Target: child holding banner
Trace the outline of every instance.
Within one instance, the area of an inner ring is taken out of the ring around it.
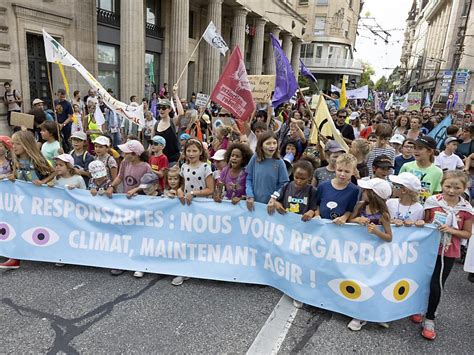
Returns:
[[[284,162],[280,157],[277,138],[273,131],[267,131],[260,136],[257,143],[255,156],[253,155],[247,167],[246,191],[247,199],[247,207],[250,211],[254,211],[254,202],[268,203],[273,192],[278,191],[283,185],[289,181],[288,173]]]
[[[63,152],[62,151],[59,141],[57,123],[53,121],[45,121],[40,126],[40,133],[42,138],[45,142],[41,145],[41,152],[43,155],[49,162],[54,164],[53,158]]]
[[[0,136],[0,179],[9,178],[13,171],[13,163],[11,155],[12,147],[13,149],[12,143],[10,137],[6,136]]]
[[[386,242],[392,241],[392,233],[390,225],[390,215],[389,210],[385,201],[391,196],[392,190],[389,183],[385,180],[378,178],[374,178],[369,180],[358,180],[358,184],[363,190],[362,197],[360,202],[352,214],[350,222],[366,225],[368,232],[375,235]],[[366,321],[353,318],[348,325],[349,330],[358,331],[368,322]],[[388,328],[388,323],[378,323],[382,326]]]
[[[33,182],[36,185],[41,185],[46,183],[54,177],[54,170],[41,153],[37,145],[34,137],[32,133],[28,131],[19,131],[12,135],[12,150],[15,155],[16,159],[14,166],[16,179],[20,180]],[[0,264],[0,269],[18,269],[20,266],[20,261],[15,259],[9,259],[5,262]]]
[[[427,311],[425,315],[425,320],[420,314],[411,316],[410,319],[416,323],[423,323],[422,336],[429,340],[434,340],[436,336],[434,325],[435,314],[441,298],[442,289],[453,267],[455,259],[460,257],[460,249],[461,239],[470,239],[472,232],[472,219],[474,215],[474,211],[468,201],[464,200],[462,196],[468,184],[468,177],[463,171],[446,171],[441,182],[442,188],[442,194],[429,197],[426,201],[425,206],[425,222],[430,223],[435,223],[442,234],[442,237],[437,259],[430,286],[430,292]]]
[[[78,188],[81,189],[86,189],[86,185],[81,175],[77,173],[74,167],[74,158],[69,154],[62,154],[54,157],[56,175],[54,181],[48,184],[50,187],[54,186],[58,186],[70,189]]]

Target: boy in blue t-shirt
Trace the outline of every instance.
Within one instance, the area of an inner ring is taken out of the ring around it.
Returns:
[[[351,182],[351,178],[355,171],[357,164],[357,159],[350,154],[345,153],[338,157],[336,163],[336,176],[331,180],[322,183],[318,188],[316,195],[316,202],[318,206],[315,212],[315,218],[332,219],[335,224],[342,224],[346,223],[355,207],[357,203],[359,195],[359,188]]]
[[[402,144],[401,151],[402,154],[397,156],[394,161],[394,175],[398,175],[401,168],[404,164],[415,160],[415,158],[413,154],[415,145],[415,141],[412,139],[407,138]]]

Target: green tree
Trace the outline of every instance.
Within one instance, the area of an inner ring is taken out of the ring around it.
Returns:
[[[360,84],[360,86],[368,85],[371,90],[374,86],[374,82],[371,80],[371,76],[375,74],[375,70],[373,68],[369,63],[363,61],[362,65],[363,71],[361,75]]]
[[[388,80],[385,76],[380,77],[375,84],[375,89],[378,91],[390,92],[394,90],[395,89],[394,86],[393,81]]]

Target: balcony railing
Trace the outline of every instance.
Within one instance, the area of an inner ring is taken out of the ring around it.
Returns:
[[[145,32],[146,30],[146,35],[148,36],[157,38],[162,39],[164,38],[164,29],[163,27],[159,27],[155,25],[150,23],[146,23]]]
[[[120,26],[120,15],[116,13],[106,10],[99,8],[97,8],[97,19],[98,23],[105,24],[115,27],[119,28]]]
[[[358,69],[362,70],[362,65],[360,61],[355,59],[331,58],[301,58],[304,64],[309,67],[322,68],[331,68],[354,69]]]

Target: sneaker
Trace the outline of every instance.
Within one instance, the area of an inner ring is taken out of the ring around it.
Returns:
[[[422,336],[426,339],[430,340],[434,340],[436,337],[436,335],[434,327],[434,321],[432,320],[425,319],[425,322],[424,320],[423,325]]]
[[[189,280],[189,277],[188,277],[176,276],[178,277],[174,277],[171,283],[173,284],[171,285],[178,286],[182,285],[185,280]]]
[[[7,261],[0,264],[0,269],[18,269],[20,266],[20,260],[12,259],[8,259]]]
[[[471,281],[469,282],[474,283],[474,273],[469,273],[468,276],[468,281]]]
[[[301,309],[303,307],[303,303],[294,299],[293,300],[293,304],[295,308]]]
[[[123,274],[126,271],[124,270],[117,269],[114,269],[110,270],[111,275],[116,276]]]
[[[360,320],[356,319],[352,319],[350,323],[348,324],[348,328],[353,331],[357,331],[361,330],[362,327],[368,323],[365,321]]]
[[[421,324],[423,321],[423,315],[421,314],[416,314],[411,316],[410,315],[410,319],[413,323],[417,324]]]
[[[135,271],[133,275],[134,277],[138,278],[142,278],[144,275],[144,273],[139,271]]]
[[[66,265],[63,263],[55,263],[55,266],[60,267],[62,267]]]
[[[378,322],[378,325],[386,329],[389,329],[390,327],[390,323],[386,322]]]

